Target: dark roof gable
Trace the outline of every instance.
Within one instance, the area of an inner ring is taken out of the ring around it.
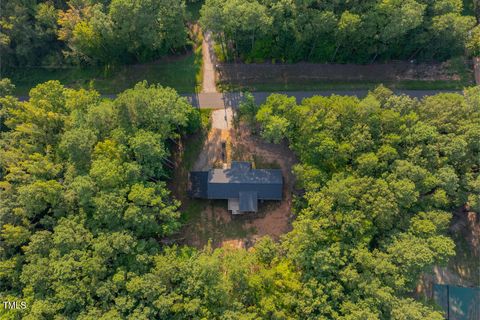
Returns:
[[[238,183],[249,184],[282,184],[283,182],[281,170],[277,169],[251,169],[249,162],[232,162],[232,165],[230,169],[213,169],[209,172],[208,183],[234,184]]]

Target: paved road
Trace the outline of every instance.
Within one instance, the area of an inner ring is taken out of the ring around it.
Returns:
[[[201,108],[213,108],[238,107],[243,98],[243,93],[235,92],[231,93],[210,93],[188,94],[183,94],[193,106]],[[331,90],[329,91],[305,91],[283,92],[275,92],[276,93],[280,93],[295,97],[298,103],[300,103],[302,99],[318,95],[323,96],[339,95],[356,96],[361,98],[367,95],[368,90],[342,91],[337,91]],[[395,94],[405,94],[412,97],[419,98],[445,92],[454,92],[461,93],[460,91],[426,90],[396,90]],[[255,92],[253,93],[256,103],[259,104],[265,102],[267,97],[274,92]]]
[[[180,94],[183,96],[195,107],[200,108],[209,108],[218,109],[228,107],[238,107],[243,98],[243,93],[237,92],[230,93],[209,93],[187,94]],[[369,90],[340,91],[330,90],[328,91],[303,91],[281,92],[255,92],[253,93],[256,103],[260,104],[264,102],[268,96],[274,93],[280,93],[295,97],[298,103],[301,102],[302,99],[318,95],[323,96],[337,95],[356,96],[360,98],[365,97]],[[440,93],[451,92],[461,93],[461,91],[445,90],[395,90],[395,94],[405,94],[412,97],[419,98]],[[104,95],[102,97],[114,99],[117,95]],[[28,97],[23,96],[18,98],[22,101],[28,100]]]

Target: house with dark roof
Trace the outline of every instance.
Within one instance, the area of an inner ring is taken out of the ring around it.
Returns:
[[[232,162],[231,167],[226,169],[212,169],[208,171],[196,171],[190,173],[191,196],[196,198],[211,199],[223,199],[228,200],[228,209],[234,214],[258,211],[258,200],[282,200],[283,180],[281,170],[277,169],[253,169],[250,163],[246,162]]]

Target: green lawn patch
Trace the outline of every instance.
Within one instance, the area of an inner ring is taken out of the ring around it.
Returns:
[[[180,93],[194,93],[200,91],[201,77],[201,58],[202,54],[200,49],[194,52],[181,56],[167,57],[153,63],[118,66],[112,69],[108,69],[104,67],[73,68],[25,68],[17,69],[9,76],[16,87],[15,95],[22,96],[28,95],[29,90],[33,87],[49,80],[58,80],[67,87],[76,88],[87,88],[92,87],[97,90],[102,94],[116,94],[134,86],[138,82],[146,80],[151,84],[157,84],[174,88]]]
[[[200,112],[202,129],[207,132],[210,130],[211,126],[211,115],[213,111],[213,109],[209,109],[205,108],[203,109],[199,109]]]

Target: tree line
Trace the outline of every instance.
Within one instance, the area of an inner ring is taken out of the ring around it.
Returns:
[[[72,90],[52,81],[33,87],[28,101],[21,102],[11,96],[13,86],[5,79],[0,84],[0,291],[4,301],[26,301],[28,308],[15,310],[0,309],[1,319],[322,319],[441,320],[443,315],[430,304],[410,298],[421,274],[430,270],[433,265],[445,263],[455,252],[454,244],[447,234],[452,209],[463,206],[480,213],[480,87],[465,90],[464,94],[440,94],[419,100],[394,94],[381,86],[362,99],[337,96],[308,98],[298,105],[293,97],[273,94],[260,108],[248,103],[242,107],[242,118],[258,128],[264,139],[275,142],[287,141],[300,160],[293,170],[304,193],[295,199],[293,209],[297,217],[292,230],[279,243],[263,237],[250,250],[206,247],[202,250],[186,247],[162,245],[160,240],[178,230],[180,222],[179,202],[172,197],[166,186],[172,165],[168,152],[179,138],[198,130],[200,114],[173,90],[141,83],[112,100],[102,98],[94,90]]]
[[[439,60],[443,61],[453,56],[464,54],[465,43],[476,41],[469,38],[469,32],[477,23],[473,15],[464,15],[463,0],[442,0],[438,1],[426,0],[391,1],[383,0],[351,1],[314,1],[242,0],[207,0],[201,11],[200,21],[204,28],[212,31],[225,60],[231,61],[240,59],[249,62],[271,61],[276,62],[312,61],[317,62],[345,62],[368,63],[380,60],[402,59]],[[469,7],[477,4],[472,4],[467,1]]]
[[[207,0],[201,11],[201,25],[207,30],[212,31],[224,58],[229,61],[240,59],[247,61],[273,61],[292,62],[302,60],[318,62],[348,62],[365,63],[378,60],[401,59],[444,60],[463,53],[466,47],[471,54],[479,55],[478,25],[472,34],[471,30],[477,24],[472,12],[478,12],[478,5],[467,0],[465,9],[462,0],[354,1],[320,1]],[[185,0],[154,1],[150,0],[81,0],[31,1],[11,0],[0,2],[0,50],[2,70],[25,66],[104,65],[144,62],[169,54],[185,50],[190,44],[186,22]],[[464,10],[473,15],[463,15]]]
[[[56,66],[64,64],[78,64],[82,65],[143,62],[185,49],[188,44],[188,34],[186,24],[185,1],[177,0],[154,1],[150,0],[133,1],[129,0],[85,0],[31,1],[12,0],[0,2],[1,17],[0,50],[2,61],[2,69],[30,66]]]

